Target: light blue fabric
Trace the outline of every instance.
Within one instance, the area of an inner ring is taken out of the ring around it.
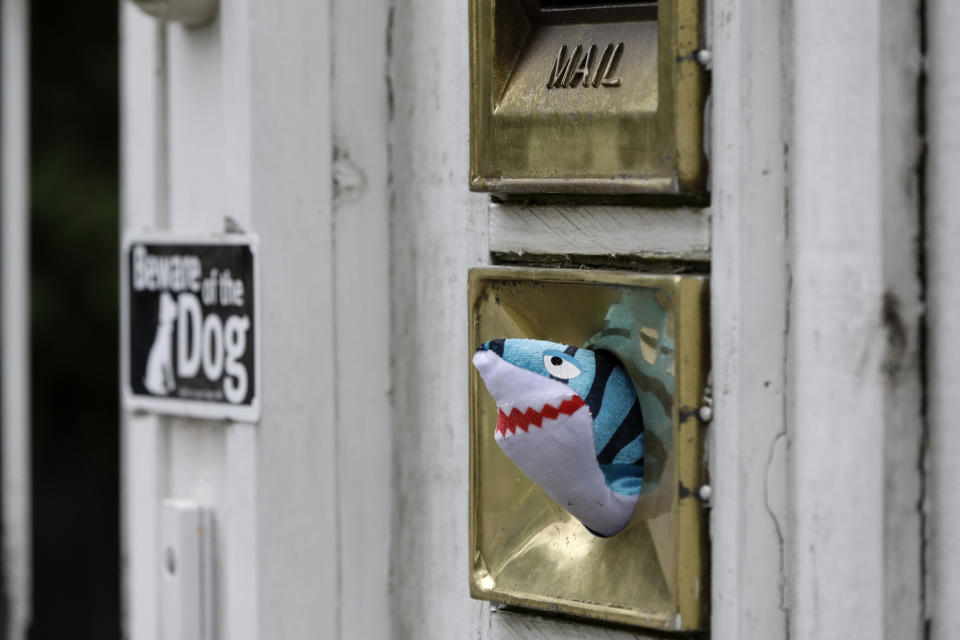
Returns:
[[[607,484],[611,489],[619,493],[627,495],[636,495],[640,493],[643,487],[642,470],[641,468],[639,477],[637,466],[632,464],[611,464],[607,465],[600,465]]]
[[[547,377],[551,377],[544,364],[544,357],[548,351],[558,351],[562,353],[569,347],[565,344],[541,340],[523,339],[507,339],[504,344],[503,359],[508,362],[522,368]],[[585,398],[593,383],[596,371],[595,357],[592,351],[584,349],[578,349],[574,355],[566,357],[581,369],[581,374],[566,383],[579,395]]]
[[[602,451],[627,415],[636,399],[636,393],[631,380],[622,367],[616,367],[608,379],[603,395],[601,408],[599,415],[595,416],[595,447],[598,454]],[[638,458],[642,453],[642,445],[639,452],[633,459]]]
[[[603,328],[586,343],[587,348],[613,353],[624,363],[637,391],[645,427],[644,483],[648,491],[656,488],[673,448],[673,408],[675,387],[676,345],[673,333],[674,305],[668,291],[657,287],[640,289],[624,288],[620,301],[610,307],[605,317]]]
[[[591,393],[600,401],[598,415],[592,415],[595,452],[598,457],[624,423],[638,402],[637,391],[629,375],[621,364],[608,354],[597,354],[593,350],[582,348],[575,349],[565,344],[542,340],[524,339],[507,339],[485,343],[480,349],[495,351],[502,346],[502,359],[515,366],[546,377],[564,381],[582,399],[589,404]],[[613,459],[611,464],[599,464],[608,487],[616,492],[628,495],[639,494],[643,486],[643,465],[634,463],[644,457],[644,435],[641,431],[632,441],[613,445],[622,447]],[[579,374],[569,379],[556,377],[548,370],[545,360],[559,358],[580,370]],[[593,389],[594,383],[604,383],[597,380],[598,367],[609,374],[602,388]],[[603,356],[603,366],[598,365],[598,358]],[[642,425],[642,417],[632,423]],[[641,403],[640,414],[644,410]]]

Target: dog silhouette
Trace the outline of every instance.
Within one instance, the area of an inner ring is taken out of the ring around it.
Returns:
[[[160,298],[156,334],[149,352],[143,384],[145,388],[153,395],[166,396],[176,388],[173,366],[173,332],[174,324],[177,314],[177,306],[171,294],[165,291]]]

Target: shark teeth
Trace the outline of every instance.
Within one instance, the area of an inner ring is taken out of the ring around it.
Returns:
[[[571,415],[585,405],[584,400],[579,396],[575,395],[572,397],[564,400],[557,406],[545,404],[538,412],[531,407],[523,411],[513,407],[507,414],[502,408],[498,410],[498,420],[495,435],[497,440],[515,435],[518,430],[528,434],[531,427],[542,428],[544,419],[556,420],[560,415]]]
[[[534,415],[543,412],[544,408],[551,406],[554,408],[571,399],[571,390],[567,385],[560,383],[563,388],[537,388],[531,392],[520,394],[514,394],[508,399],[500,398],[497,404],[499,410],[509,416],[517,413]],[[544,379],[548,384],[552,384],[552,380]]]

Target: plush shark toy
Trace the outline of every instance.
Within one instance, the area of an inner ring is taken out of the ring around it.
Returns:
[[[595,534],[606,537],[620,532],[629,521],[643,484],[644,440],[644,423],[635,387],[623,366],[609,353],[540,340],[518,339],[499,339],[482,344],[473,357],[473,362],[499,408],[495,438],[504,453],[530,478]]]

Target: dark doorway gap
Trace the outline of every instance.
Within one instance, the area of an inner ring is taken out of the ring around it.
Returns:
[[[91,638],[110,640],[120,638],[119,431],[117,331],[118,193],[118,4],[109,2],[75,3],[35,2],[31,4],[31,285],[32,429],[32,639]]]

